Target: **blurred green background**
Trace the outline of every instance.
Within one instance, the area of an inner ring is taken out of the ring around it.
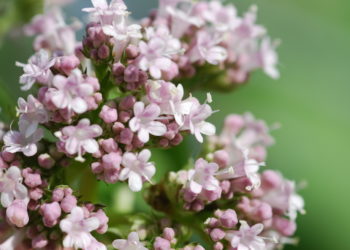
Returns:
[[[297,249],[333,249],[337,250],[350,249],[350,194],[350,165],[348,161],[350,136],[350,0],[335,0],[331,1],[321,0],[259,0],[251,1],[234,0],[241,14],[252,2],[259,6],[259,22],[267,27],[272,37],[281,39],[282,43],[279,49],[281,78],[277,81],[271,80],[260,72],[254,74],[249,84],[232,94],[214,94],[214,109],[221,110],[213,116],[212,121],[220,128],[223,119],[228,113],[251,111],[259,118],[267,119],[268,123],[281,122],[282,129],[272,132],[278,142],[269,150],[268,167],[281,170],[288,178],[308,182],[307,187],[301,191],[305,199],[307,214],[298,218],[299,226],[297,234],[301,239]],[[15,61],[26,61],[31,53],[31,40],[13,35],[5,37],[0,48],[0,105],[5,110],[12,107],[20,94],[18,80],[20,69],[14,66]],[[183,146],[170,152],[157,151],[154,158],[158,166],[158,177],[168,169],[178,168],[188,155],[194,155],[190,140],[186,140]],[[150,7],[156,6],[156,1],[144,1],[128,0],[127,2],[136,19],[146,15]],[[105,194],[101,199],[107,201],[114,197],[115,209],[128,209],[128,207],[121,208],[118,204],[118,196],[112,192],[103,192],[114,188],[103,185],[100,191]],[[82,6],[90,5],[88,0],[77,0],[75,4],[69,9],[69,13],[82,17],[80,10]],[[8,120],[9,118],[3,111],[1,119]],[[6,15],[0,10],[0,20]],[[8,0],[0,0],[0,3],[12,2]],[[174,158],[175,152],[182,153]]]

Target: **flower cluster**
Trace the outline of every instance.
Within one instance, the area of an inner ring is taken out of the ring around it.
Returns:
[[[246,81],[253,70],[261,68],[271,77],[278,78],[276,46],[266,34],[266,29],[256,23],[256,6],[239,18],[233,5],[224,5],[218,1],[160,0],[159,7],[138,24],[130,24],[129,13],[123,0],[91,0],[92,5],[82,10],[90,15],[82,42],[77,41],[75,33],[82,25],[77,21],[67,25],[60,7],[70,1],[46,0],[44,13],[34,17],[24,28],[25,35],[34,36],[34,53],[26,63],[15,63],[24,70],[19,79],[21,90],[31,92],[27,97],[18,99],[17,116],[10,131],[0,123],[0,137],[2,148],[0,155],[0,192],[1,198],[0,249],[53,249],[68,248],[90,250],[104,250],[111,247],[122,250],[133,249],[170,249],[201,250],[205,247],[188,239],[193,228],[206,242],[206,246],[214,245],[214,249],[272,249],[290,241],[295,229],[297,212],[303,212],[303,199],[296,194],[294,182],[286,180],[277,172],[267,170],[260,175],[259,170],[266,158],[266,148],[274,142],[264,121],[256,120],[251,114],[227,116],[222,134],[216,136],[216,127],[207,120],[213,114],[211,93],[202,102],[189,92],[195,89],[228,89]],[[133,193],[146,189],[146,201],[155,209],[166,214],[155,213],[146,219],[133,217],[119,225],[115,217],[109,218],[111,208],[89,201],[89,192],[81,188],[86,175],[108,184],[126,182]],[[152,148],[167,149],[179,145],[189,133],[200,143],[204,143],[204,148],[199,158],[177,173],[171,173],[159,183],[152,182],[158,167],[152,160]],[[208,219],[203,217],[214,212],[214,216]],[[188,223],[192,216],[197,218],[193,223]],[[230,208],[222,211],[221,206]]]
[[[146,30],[147,38],[147,43],[140,44],[140,50],[142,54],[140,58],[140,65],[147,69],[144,62],[159,61],[163,63],[155,70],[149,69],[153,77],[160,78],[162,72],[165,76],[174,78],[191,77],[199,73],[213,77],[223,78],[222,86],[210,86],[211,83],[199,83],[210,88],[217,87],[228,88],[245,82],[251,71],[261,68],[268,75],[273,78],[279,78],[279,73],[277,69],[278,57],[275,51],[277,42],[272,42],[263,26],[256,24],[257,12],[257,7],[253,6],[240,18],[234,5],[223,5],[221,1],[204,1],[176,0],[172,1],[160,0],[160,8],[151,14],[149,18],[144,19],[142,23]],[[161,65],[167,68],[162,70]]]

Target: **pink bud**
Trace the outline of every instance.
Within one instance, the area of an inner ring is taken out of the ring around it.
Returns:
[[[72,195],[69,195],[65,197],[61,202],[61,207],[63,211],[67,213],[71,212],[72,209],[77,206],[77,201],[76,197]]]
[[[103,59],[107,59],[108,58],[110,54],[110,50],[108,46],[106,45],[102,45],[98,50],[98,57],[103,60]]]
[[[54,202],[50,203],[46,203],[44,204],[40,207],[40,212],[43,216],[43,221],[45,226],[50,227],[52,227],[56,225],[58,221],[58,219],[61,215],[61,208],[58,202]]]
[[[108,138],[110,139],[104,139],[100,141],[100,144],[104,151],[108,153],[115,152],[119,151],[118,150],[118,145],[114,140],[113,138]]]
[[[122,76],[124,74],[125,66],[122,64],[118,62],[118,63],[113,64],[113,68],[112,69],[113,75],[117,77],[118,76]]]
[[[238,133],[240,129],[244,126],[244,121],[242,117],[243,116],[237,115],[230,115],[226,117],[224,124],[224,129],[229,132],[234,134]]]
[[[47,247],[48,241],[47,237],[43,234],[39,234],[39,235],[33,238],[32,241],[32,247],[36,249],[40,249],[45,247],[46,245]]]
[[[122,130],[120,134],[120,138],[119,139],[120,143],[128,145],[129,144],[131,144],[133,137],[133,132],[128,128],[126,128]]]
[[[231,209],[228,209],[223,212],[224,213],[220,216],[219,220],[222,225],[227,228],[233,228],[238,222],[237,215],[235,211]]]
[[[222,230],[218,228],[214,228],[210,233],[210,236],[213,241],[219,241],[225,237],[225,232]]]
[[[260,221],[267,220],[271,218],[273,214],[271,206],[269,204],[262,202],[258,208],[256,212],[256,216]]]
[[[169,241],[172,241],[170,240],[174,239],[175,235],[175,233],[174,229],[167,227],[165,229],[164,227],[163,233],[163,237]]]
[[[215,163],[217,163],[220,167],[224,167],[228,166],[230,159],[230,157],[227,151],[223,150],[219,150],[214,153],[214,159],[213,159]]]
[[[56,69],[61,71],[67,75],[69,75],[73,69],[74,69],[80,64],[79,57],[78,59],[75,55],[71,55],[69,56],[65,56],[59,57],[56,61],[55,67]]]
[[[43,190],[41,188],[35,187],[37,188],[31,189],[29,191],[29,197],[34,200],[36,201],[42,198],[43,194]]]
[[[267,170],[263,172],[261,178],[262,183],[262,187],[268,189],[278,188],[281,185],[282,181],[280,174],[278,172],[271,170]]]
[[[33,188],[37,186],[40,186],[42,183],[41,177],[39,173],[38,172],[34,172],[32,169],[28,168],[27,168],[23,170],[23,176],[25,177],[24,182],[28,187],[32,187]]]
[[[119,108],[122,110],[127,110],[132,109],[136,101],[136,98],[133,96],[130,95],[122,99],[120,103],[119,104]]]
[[[137,57],[139,53],[138,47],[134,45],[132,45],[132,44],[128,46],[125,51],[126,53],[126,57],[127,55],[128,59],[133,59]]]
[[[224,248],[223,244],[220,242],[216,242],[214,245],[214,250],[223,250]]]
[[[46,169],[50,169],[51,168],[55,165],[55,160],[48,154],[47,153],[39,155],[38,160],[39,165],[44,168]]]
[[[2,159],[7,162],[9,163],[13,161],[15,158],[15,154],[5,151],[2,151],[1,154]]]
[[[160,237],[156,237],[154,244],[153,243],[154,250],[167,250],[171,249],[171,245],[169,241],[165,239]]]
[[[9,221],[14,225],[18,227],[24,227],[29,221],[29,216],[27,210],[27,206],[24,200],[15,200],[6,210],[6,215]]]
[[[99,116],[104,122],[108,123],[112,123],[116,121],[117,121],[118,117],[117,110],[106,105],[105,104],[102,108],[101,112],[100,112]]]
[[[281,217],[274,217],[273,222],[274,227],[276,228],[278,232],[279,232],[285,236],[290,236],[294,234],[296,229],[296,223],[285,218]]]
[[[52,200],[58,202],[60,202],[64,197],[64,190],[61,188],[57,188],[55,189],[54,190],[52,196]]]

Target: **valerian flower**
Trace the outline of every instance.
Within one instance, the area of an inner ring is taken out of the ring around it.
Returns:
[[[42,49],[35,54],[28,60],[28,64],[24,64],[22,63],[16,62],[16,65],[23,68],[24,74],[20,78],[20,83],[22,84],[21,89],[25,91],[30,89],[36,81],[37,82],[43,84],[49,84],[53,76],[53,75],[50,69],[55,63],[56,59],[51,57],[47,51]]]
[[[188,187],[190,191],[196,194],[197,194],[201,193],[202,189],[204,189],[210,191],[220,190],[219,182],[215,175],[218,170],[218,165],[215,163],[209,163],[203,159],[201,158],[195,162],[195,168],[189,171],[188,174]]]
[[[3,169],[0,173],[0,185],[1,201],[1,205],[6,208],[6,207],[10,206],[12,202],[16,199],[23,200],[27,198],[28,196],[28,191],[26,187],[22,184],[23,178],[21,172],[21,170],[16,166],[11,166],[11,167],[7,169]]]
[[[12,153],[21,152],[26,156],[32,156],[36,154],[37,152],[37,142],[38,142],[42,139],[43,135],[43,131],[41,128],[37,128],[33,133],[28,136],[26,136],[26,134],[28,130],[27,125],[29,124],[25,123],[19,123],[19,131],[10,131],[5,134],[3,138],[5,149],[4,147],[4,151]]]
[[[225,236],[225,239],[229,241],[231,246],[232,247],[238,249],[238,250],[249,249],[264,250],[266,245],[262,237],[258,235],[263,231],[264,227],[263,224],[255,224],[254,226],[250,227],[246,221],[240,221],[241,227],[240,225],[239,231],[228,231]]]
[[[145,143],[149,141],[149,134],[156,135],[154,136],[159,136],[163,135],[166,131],[166,127],[162,122],[156,121],[159,117],[160,113],[160,109],[158,105],[154,104],[150,104],[145,107],[144,102],[137,102],[134,106],[134,117],[130,120],[129,125],[130,129],[134,132],[138,132],[138,137],[141,141]]]
[[[128,235],[128,239],[127,240],[123,239],[118,239],[114,241],[113,242],[113,247],[119,250],[148,250],[140,241],[139,237],[137,232],[132,232]]]
[[[25,135],[27,137],[34,133],[37,129],[39,124],[46,123],[49,119],[49,115],[43,104],[36,99],[33,95],[29,95],[26,102],[21,96],[18,100],[18,105],[17,112],[20,116],[20,117],[19,123],[23,123],[21,124],[26,128]]]
[[[60,225],[61,230],[66,234],[63,241],[63,246],[67,248],[76,248],[76,249],[80,248],[85,249],[89,247],[93,242],[93,237],[90,232],[96,230],[99,226],[99,221],[96,217],[86,218],[84,216],[84,212],[83,208],[79,207],[75,207],[71,212],[65,219],[61,220]]]
[[[98,125],[90,125],[89,119],[84,119],[80,120],[76,126],[69,126],[65,127],[60,131],[56,132],[55,135],[59,138],[61,143],[63,143],[62,147],[65,152],[71,155],[77,154],[76,160],[83,161],[85,160],[82,157],[86,151],[87,152],[92,154],[98,152],[99,146],[97,142],[94,138],[98,137],[103,133],[102,128]]]
[[[56,75],[53,80],[53,87],[55,88],[50,88],[49,91],[52,103],[59,109],[68,109],[69,111],[73,111],[79,114],[83,113],[88,110],[87,98],[93,95],[94,89],[92,85],[85,82],[84,81],[82,74],[80,70],[77,69],[72,71],[72,74],[68,78],[61,75]]]
[[[136,154],[129,152],[124,153],[122,160],[122,164],[124,167],[120,173],[119,179],[123,181],[127,179],[129,186],[132,191],[137,192],[141,190],[142,186],[143,180],[150,181],[155,173],[155,166],[150,162],[148,162],[151,156],[151,152],[147,149],[143,149],[140,153]]]

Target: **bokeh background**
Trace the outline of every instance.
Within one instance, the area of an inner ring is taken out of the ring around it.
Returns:
[[[298,218],[299,227],[297,234],[300,238],[298,247],[290,247],[286,249],[324,249],[341,250],[350,249],[350,180],[350,166],[348,158],[350,154],[350,31],[350,0],[254,0],[233,0],[241,13],[247,9],[250,4],[257,4],[259,8],[259,22],[267,27],[272,37],[281,39],[282,43],[279,49],[281,78],[275,81],[258,72],[254,74],[249,83],[234,93],[213,95],[215,109],[221,110],[213,116],[212,121],[220,128],[223,118],[230,113],[253,112],[257,117],[265,119],[271,124],[278,122],[283,126],[273,133],[277,143],[269,150],[268,167],[281,170],[287,177],[302,182],[307,182],[307,186],[301,191],[305,199],[307,214]],[[0,0],[0,33],[2,42],[0,46],[0,104],[3,111],[0,114],[1,120],[10,121],[13,113],[17,97],[24,93],[19,92],[18,78],[21,70],[15,67],[15,61],[25,62],[31,54],[31,40],[16,36],[16,29],[11,29],[11,35],[4,36],[1,31],[19,19],[25,19],[30,13],[27,8],[16,12],[4,11],[1,6],[10,2],[17,3],[25,0]],[[188,139],[182,146],[169,152],[157,151],[154,157],[158,167],[158,178],[169,169],[178,169],[186,160],[187,156],[196,154],[199,146]],[[147,208],[140,198],[127,195],[128,200],[120,201],[121,194],[127,192],[124,188],[116,186],[108,186],[104,184],[99,187],[98,199],[111,205],[111,210],[127,212],[131,209],[143,210]],[[156,6],[156,0],[125,0],[136,19],[145,16],[151,8]],[[90,4],[89,0],[77,0],[74,4],[67,9],[68,13],[84,18],[79,9]]]

